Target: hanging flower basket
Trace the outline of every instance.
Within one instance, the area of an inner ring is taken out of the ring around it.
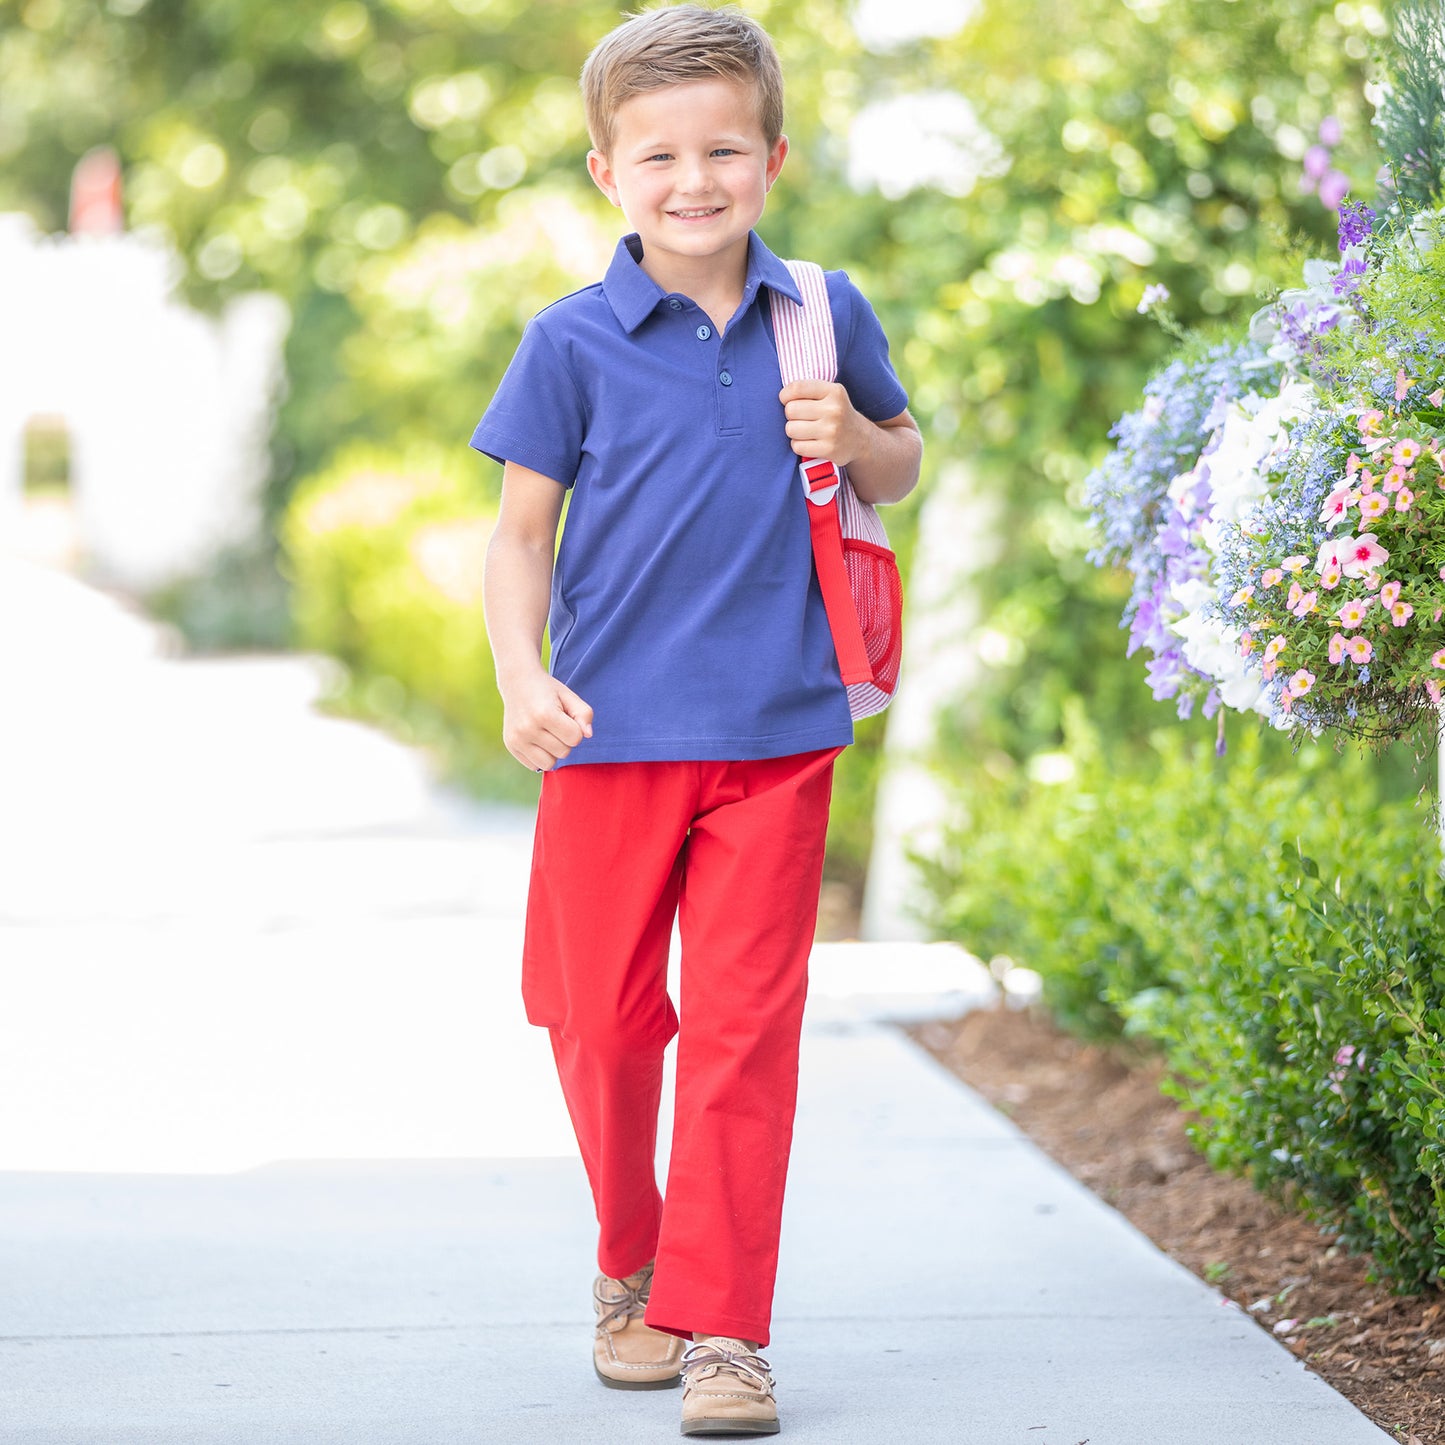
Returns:
[[[1405,736],[1441,707],[1445,678],[1445,210],[1438,205],[1443,157],[1418,144],[1401,159],[1390,151],[1425,136],[1445,145],[1445,94],[1429,58],[1445,52],[1445,12],[1438,3],[1405,12],[1399,26],[1396,80],[1377,116],[1394,182],[1380,213],[1362,204],[1340,203],[1339,260],[1306,262],[1301,287],[1283,292],[1237,340],[1207,347],[1185,338],[1180,355],[1146,385],[1144,405],[1114,426],[1115,449],[1088,479],[1086,494],[1101,541],[1091,559],[1128,568],[1135,584],[1124,617],[1132,652],[1144,650],[1154,696],[1175,699],[1181,716],[1224,708],[1257,712],[1281,726],[1384,742]],[[1151,287],[1141,311],[1168,298]]]

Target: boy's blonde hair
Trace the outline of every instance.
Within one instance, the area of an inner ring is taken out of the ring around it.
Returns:
[[[770,38],[759,24],[735,9],[716,9],[696,4],[684,4],[637,13],[604,37],[592,51],[580,76],[588,128],[594,149],[610,157],[617,109],[634,95],[668,86],[703,80],[728,80],[755,91],[761,128],[771,149],[783,132],[784,89],[781,64]]]

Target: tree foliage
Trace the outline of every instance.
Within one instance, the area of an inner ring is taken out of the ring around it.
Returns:
[[[947,716],[957,757],[1021,757],[1056,743],[1069,701],[1083,697],[1108,736],[1134,737],[1166,716],[1122,659],[1120,581],[1088,567],[1078,487],[1163,347],[1134,309],[1146,283],[1165,282],[1185,323],[1248,312],[1288,269],[1287,251],[1329,249],[1333,216],[1300,186],[1300,160],[1326,114],[1339,117],[1346,139],[1335,160],[1368,192],[1375,162],[1361,86],[1385,21],[1372,5],[1293,0],[982,0],[959,34],[869,52],[857,38],[847,0],[747,0],[745,7],[775,33],[789,79],[790,159],[762,227],[773,249],[847,267],[880,310],[930,444],[928,467],[964,464],[1001,507],[1004,554],[987,578],[988,685]],[[272,495],[277,503],[342,446],[364,440],[464,445],[529,315],[564,290],[595,278],[618,231],[616,215],[590,187],[576,74],[589,47],[625,10],[596,0],[208,0],[0,0],[0,207],[24,207],[50,228],[63,225],[66,178],[73,160],[97,142],[117,145],[126,169],[129,222],[163,229],[187,260],[187,291],[203,306],[255,285],[279,291],[295,312],[287,356],[290,390],[277,429]],[[936,135],[876,139],[883,180],[858,176],[854,126],[903,99],[934,108]],[[972,134],[959,121],[961,96],[977,118]]]

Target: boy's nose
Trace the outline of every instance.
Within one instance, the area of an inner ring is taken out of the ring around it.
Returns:
[[[709,191],[711,183],[709,174],[705,165],[701,163],[696,163],[683,169],[678,179],[678,189],[686,194],[695,195]]]

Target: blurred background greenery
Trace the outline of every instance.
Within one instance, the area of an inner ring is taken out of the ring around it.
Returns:
[[[598,277],[617,233],[617,217],[588,182],[576,74],[588,49],[626,10],[591,0],[209,0],[0,0],[0,209],[26,210],[46,229],[63,228],[69,171],[90,146],[113,144],[125,168],[127,224],[164,233],[185,260],[184,292],[205,310],[257,286],[280,293],[294,312],[268,492],[269,536],[153,601],[203,646],[298,642],[335,653],[351,670],[345,703],[443,746],[456,769],[496,792],[534,786],[504,764],[474,583],[500,473],[465,444],[530,315],[559,294]],[[940,719],[943,771],[960,789],[1027,773],[1029,759],[1065,748],[1065,720],[1075,709],[1120,767],[1145,766],[1142,740],[1173,718],[1123,656],[1121,578],[1089,566],[1079,484],[1169,341],[1135,312],[1146,283],[1164,282],[1186,324],[1240,318],[1296,271],[1298,252],[1331,253],[1334,216],[1300,186],[1301,159],[1326,115],[1338,116],[1345,138],[1333,159],[1368,194],[1376,165],[1363,86],[1387,23],[1376,6],[1283,0],[996,0],[914,7],[845,0],[746,0],[777,40],[788,73],[791,158],[761,228],[773,249],[847,268],[879,309],[929,444],[925,483],[958,464],[994,509],[997,559],[979,581],[978,677]],[[841,771],[829,873],[857,890],[866,862],[882,721],[867,728]],[[891,518],[906,557],[918,500]]]

